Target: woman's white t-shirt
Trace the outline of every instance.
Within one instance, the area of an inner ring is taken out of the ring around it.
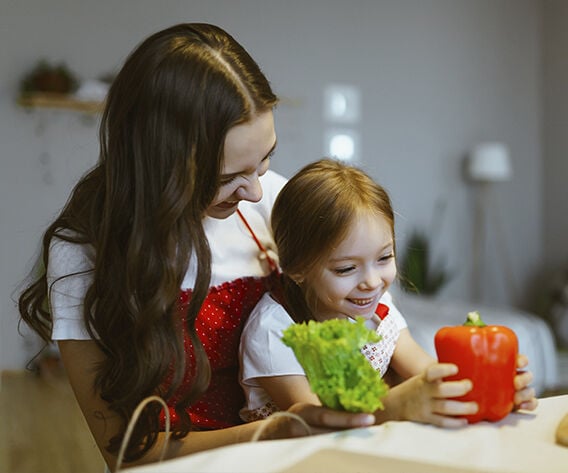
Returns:
[[[50,306],[53,318],[52,340],[76,339],[81,340],[91,339],[83,321],[83,302],[86,292],[92,281],[92,270],[94,266],[95,254],[92,246],[74,244],[56,238],[51,242],[47,277]],[[225,219],[204,218],[204,226],[212,253],[212,268],[211,287],[215,287],[229,281],[248,276],[257,277],[266,275],[269,271],[266,261],[253,238],[239,216],[236,213]],[[260,178],[263,191],[263,198],[257,203],[242,201],[239,205],[240,210],[264,247],[274,251],[275,246],[270,229],[270,215],[274,201],[287,179],[270,170]],[[193,288],[197,270],[195,262],[192,258],[181,289]]]

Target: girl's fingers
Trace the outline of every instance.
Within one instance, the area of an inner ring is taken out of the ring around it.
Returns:
[[[515,376],[514,380],[514,384],[515,388],[517,391],[521,390],[525,388],[531,383],[533,379],[533,375],[531,371],[527,371],[525,372],[520,372]]]
[[[522,369],[526,367],[528,365],[529,361],[527,356],[520,354],[518,354],[517,359],[517,367],[518,369]]]
[[[519,406],[525,403],[531,403],[528,405],[532,405],[532,403],[536,403],[535,392],[534,388],[528,387],[523,389],[516,392],[514,398],[514,402],[515,406]],[[536,404],[533,405],[536,407]]]
[[[430,383],[439,380],[443,379],[445,377],[453,375],[457,373],[458,369],[457,365],[450,363],[434,363],[427,368],[424,374],[425,381]]]
[[[433,397],[440,398],[447,398],[463,396],[472,389],[473,385],[471,381],[467,379],[463,380],[457,381],[449,381],[443,382],[437,385],[435,389]]]
[[[463,418],[457,417],[452,417],[441,415],[436,414],[432,414],[429,420],[428,418],[428,423],[441,427],[448,428],[458,428],[463,427],[467,425],[467,420]]]
[[[531,400],[523,402],[516,406],[516,409],[520,409],[532,411],[535,410],[538,405],[538,401],[536,398],[532,398]]]
[[[445,399],[437,399],[432,401],[432,413],[447,416],[456,416],[471,415],[477,413],[478,409],[477,403],[473,402],[465,402],[453,400]]]

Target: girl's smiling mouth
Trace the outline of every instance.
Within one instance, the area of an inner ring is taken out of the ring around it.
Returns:
[[[367,306],[375,301],[375,297],[371,298],[359,299],[350,298],[346,299],[351,303],[362,307]]]

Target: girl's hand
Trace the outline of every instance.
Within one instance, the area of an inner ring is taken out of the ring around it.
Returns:
[[[516,391],[514,401],[515,409],[533,410],[537,407],[538,402],[535,396],[535,389],[529,386],[533,379],[533,374],[529,371],[524,369],[528,364],[528,358],[524,355],[519,354],[517,358],[517,375],[515,376],[514,383]]]
[[[443,378],[457,373],[458,369],[456,365],[447,363],[434,363],[426,368],[422,374],[412,377],[391,389],[385,400],[385,420],[395,418],[431,424],[443,427],[460,427],[467,424],[467,420],[458,416],[474,414],[478,409],[477,403],[458,401],[452,398],[463,396],[472,389],[472,382],[468,379],[456,381],[443,381]]]

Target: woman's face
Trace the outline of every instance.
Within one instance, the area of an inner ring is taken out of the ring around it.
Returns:
[[[395,279],[396,269],[392,231],[384,217],[371,213],[353,218],[354,222],[343,241],[334,249],[322,266],[311,275],[307,276],[304,283],[309,286],[316,297],[315,317],[319,320],[335,318],[354,318],[360,315],[366,319],[372,318],[381,297]]]
[[[227,218],[236,211],[241,200],[257,202],[262,198],[262,189],[258,178],[268,171],[270,159],[276,145],[276,136],[272,111],[262,113],[245,123],[237,125],[230,129],[225,138],[223,164],[220,180],[220,186],[215,197],[205,213],[211,217],[221,219]]]

